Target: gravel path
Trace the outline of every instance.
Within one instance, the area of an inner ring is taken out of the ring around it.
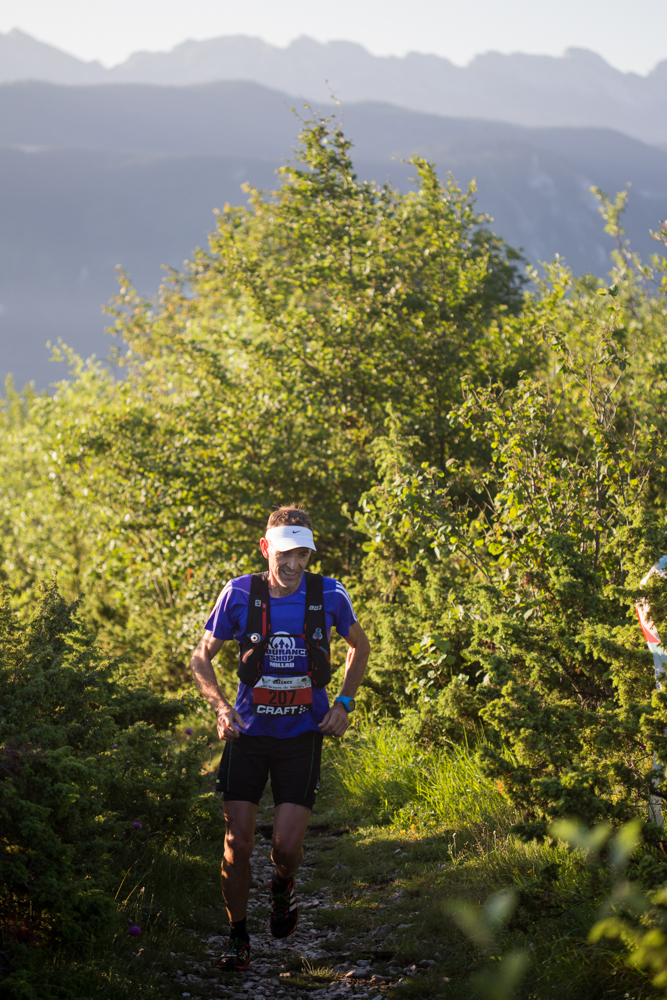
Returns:
[[[187,974],[180,970],[170,977],[174,986],[181,987],[180,996],[194,1000],[228,1000],[244,998],[263,1000],[295,1000],[299,998],[319,1000],[350,1000],[363,997],[367,1000],[385,1000],[388,989],[402,980],[425,972],[432,963],[426,962],[406,968],[380,962],[384,975],[374,971],[372,959],[352,960],[352,955],[344,955],[336,951],[331,940],[337,937],[336,930],[314,930],[311,916],[318,910],[333,911],[341,906],[332,903],[328,893],[322,891],[306,893],[297,886],[300,919],[296,930],[286,939],[276,940],[271,937],[268,928],[268,886],[273,869],[270,843],[256,844],[252,859],[253,879],[258,887],[251,890],[248,914],[250,927],[260,927],[259,933],[251,933],[251,963],[247,972],[230,974],[211,969],[213,962],[227,945],[225,936],[210,936],[204,944],[212,965],[208,968],[197,967]],[[347,943],[356,953],[372,954],[378,947],[377,934],[372,940],[369,934],[368,942],[357,939]],[[309,967],[309,962],[328,969],[325,974]],[[302,882],[307,880],[308,866],[304,865],[300,871]]]

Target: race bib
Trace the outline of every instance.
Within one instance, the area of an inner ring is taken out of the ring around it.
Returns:
[[[288,716],[299,715],[309,711],[312,704],[312,692],[311,679],[307,676],[288,677],[270,676],[262,676],[253,689],[253,711],[257,714],[272,716]]]

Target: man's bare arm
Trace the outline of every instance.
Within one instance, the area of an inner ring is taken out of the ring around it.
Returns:
[[[244,724],[239,714],[225,697],[220,690],[212,661],[222,646],[222,641],[215,638],[211,632],[207,630],[204,634],[193,654],[190,665],[191,671],[198,688],[203,696],[213,708],[217,717],[217,729],[219,738],[226,740],[235,738],[239,736],[238,726],[244,729]]]
[[[352,625],[346,640],[349,646],[347,655],[345,672],[340,694],[344,696],[353,698],[356,694],[364,676],[370,653],[370,642],[358,622]],[[348,712],[342,703],[335,701],[319,727],[324,734],[338,736],[342,736],[348,727],[349,723]]]

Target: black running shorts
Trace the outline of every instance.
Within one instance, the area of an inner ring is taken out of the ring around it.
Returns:
[[[286,803],[301,805],[312,810],[319,785],[323,735],[313,730],[294,737],[280,738],[268,736],[242,735],[226,743],[219,769],[215,790],[224,794],[224,801],[248,801],[258,805],[270,775],[273,797],[275,806]]]

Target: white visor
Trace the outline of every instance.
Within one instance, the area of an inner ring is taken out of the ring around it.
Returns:
[[[275,549],[282,552],[301,547],[310,549],[314,552],[316,551],[312,531],[306,527],[295,525],[280,525],[268,529],[265,536]]]

